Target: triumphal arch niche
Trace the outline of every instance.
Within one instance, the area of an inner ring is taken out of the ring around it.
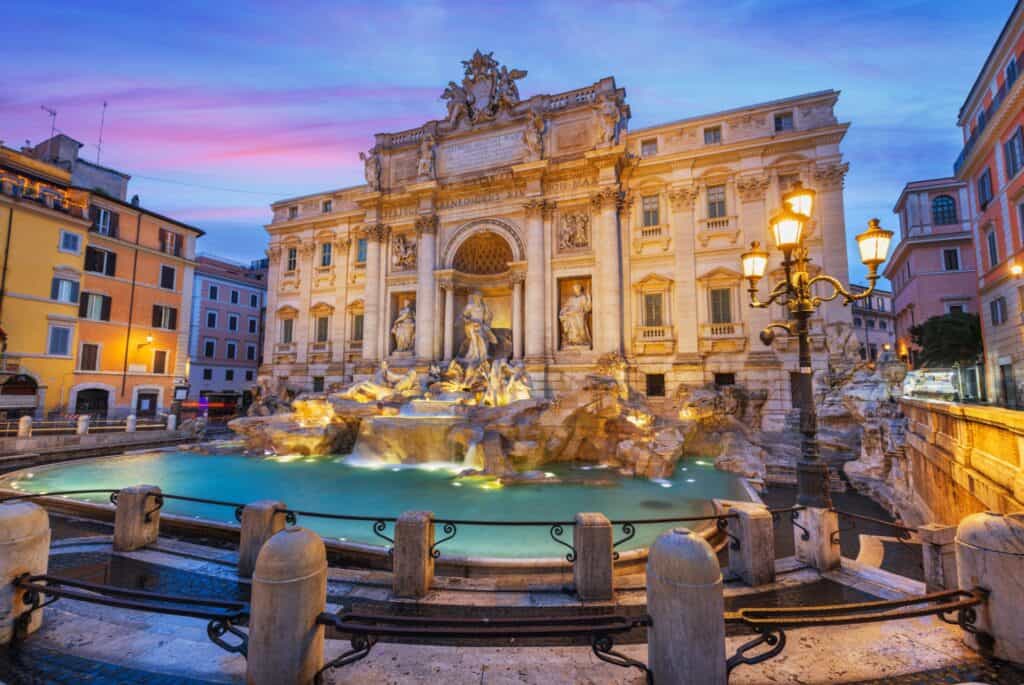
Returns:
[[[437,89],[446,106],[422,125],[403,131],[378,133],[360,156],[366,184],[276,202],[270,226],[269,325],[263,374],[284,378],[299,390],[369,377],[384,363],[420,372],[458,360],[510,358],[522,362],[536,387],[552,393],[578,386],[587,374],[626,361],[634,390],[674,395],[679,388],[734,382],[767,391],[765,427],[782,426],[790,407],[789,373],[796,371],[796,348],[780,338],[768,349],[759,342],[758,331],[787,313],[748,309],[738,259],[753,239],[770,245],[766,219],[781,206],[781,195],[798,180],[819,193],[808,243],[813,261],[841,280],[847,280],[842,188],[847,167],[838,148],[847,127],[832,112],[839,93],[822,91],[631,130],[626,93],[611,77],[556,94],[526,94],[527,71],[501,64],[492,53],[477,51],[461,65],[461,73]],[[814,329],[851,316],[838,303],[828,303]],[[821,335],[816,342],[819,355],[826,353]]]

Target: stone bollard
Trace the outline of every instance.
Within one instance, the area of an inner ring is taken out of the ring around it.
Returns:
[[[968,591],[981,588],[989,592],[987,602],[977,607],[977,620],[975,627],[992,638],[992,644],[972,633],[965,633],[965,642],[976,650],[988,652],[990,647],[992,657],[1024,665],[1024,622],[1020,619],[1024,610],[1024,511],[1007,515],[986,512],[968,516],[961,521],[957,529],[955,544],[956,563],[959,587]]]
[[[117,551],[131,551],[148,546],[156,542],[159,532],[161,493],[160,487],[148,485],[140,485],[121,489],[117,494],[113,548]]]
[[[22,416],[19,420],[17,438],[30,438],[32,434],[32,428],[33,420],[31,416]]]
[[[252,685],[306,685],[312,681],[324,662],[324,627],[317,624],[317,618],[326,608],[327,565],[325,544],[317,534],[300,527],[289,527],[270,538],[259,552],[252,579],[247,664],[247,684]]]
[[[751,502],[723,501],[728,513],[736,515],[727,519],[728,525],[727,530],[736,540],[731,538],[727,541],[728,557],[728,570],[748,585],[754,587],[775,582],[775,561],[774,530],[772,516],[766,505]]]
[[[652,624],[648,631],[648,665],[660,683],[672,683],[678,685],[724,685],[727,681],[726,669],[723,582],[717,558],[711,546],[699,535],[685,528],[676,528],[660,536],[650,548],[647,569],[647,605]]]
[[[0,645],[8,645],[15,637],[15,622],[18,616],[25,611],[24,591],[13,588],[13,581],[22,574],[42,575],[47,572],[50,539],[51,535],[48,516],[45,509],[29,502],[22,501],[0,504]],[[40,627],[42,620],[42,610],[36,610],[32,615],[25,632],[32,633]]]
[[[80,415],[77,420],[76,433],[78,435],[87,435],[89,432],[89,428],[91,419],[90,415]]]
[[[174,414],[169,414],[167,417],[166,427],[168,431],[172,431],[176,430],[177,426],[177,416]]]
[[[412,511],[401,514],[394,527],[392,590],[395,597],[413,598],[418,599],[424,597],[431,588],[434,575],[434,560],[431,551],[435,536],[433,513],[425,511]]]
[[[573,566],[573,572],[576,595],[582,601],[607,601],[613,599],[613,535],[611,523],[602,513],[576,513],[573,534],[573,543],[576,557]]]
[[[238,576],[247,578],[252,576],[260,550],[265,543],[274,535],[284,529],[286,524],[286,516],[283,510],[287,508],[283,502],[268,500],[260,500],[247,505],[242,510],[238,566]]]
[[[922,545],[922,556],[926,591],[930,593],[950,589],[958,588],[955,550],[956,526],[940,524],[926,524],[918,528],[918,532]]]
[[[137,416],[134,414],[129,414],[126,419],[126,423],[125,432],[130,433],[136,432],[137,428]]]
[[[821,572],[833,570],[840,568],[840,547],[838,539],[838,515],[834,510],[809,507],[799,511],[793,526],[794,541],[797,559]],[[796,524],[802,526],[807,532],[798,528]],[[806,534],[808,539],[803,539]]]

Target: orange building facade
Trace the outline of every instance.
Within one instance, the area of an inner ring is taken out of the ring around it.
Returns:
[[[108,416],[137,415],[148,416],[167,411],[174,399],[174,388],[187,385],[188,363],[189,314],[195,264],[195,241],[204,232],[131,203],[93,194],[89,210],[91,222],[85,253],[78,314],[79,318],[74,380],[68,399],[69,412]]]

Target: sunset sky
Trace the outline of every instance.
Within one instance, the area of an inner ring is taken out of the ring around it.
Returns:
[[[189,1],[146,3],[51,1],[10,4],[4,10],[4,52],[8,57],[0,90],[0,139],[11,148],[46,138],[51,124],[41,104],[58,110],[57,129],[85,143],[83,154],[94,161],[103,101],[108,101],[101,163],[132,174],[129,195],[139,193],[143,205],[207,230],[199,250],[241,260],[262,256],[271,201],[363,182],[358,152],[372,146],[372,133],[407,128],[444,115],[443,86],[461,75],[460,62],[479,47],[509,66],[530,71],[520,85],[522,95],[569,90],[611,75],[626,89],[632,128],[827,88],[842,90],[837,113],[853,125],[842,147],[851,166],[846,191],[847,231],[851,239],[873,215],[895,230],[892,207],[905,181],[950,175],[960,147],[956,113],[1013,6],[1013,0],[905,0],[802,2],[741,0],[661,2],[495,2],[257,3]]]

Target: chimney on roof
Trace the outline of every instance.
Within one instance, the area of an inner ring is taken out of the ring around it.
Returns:
[[[131,202],[130,202],[133,207],[139,207],[140,203],[140,199],[138,194],[134,194],[131,199]]]

